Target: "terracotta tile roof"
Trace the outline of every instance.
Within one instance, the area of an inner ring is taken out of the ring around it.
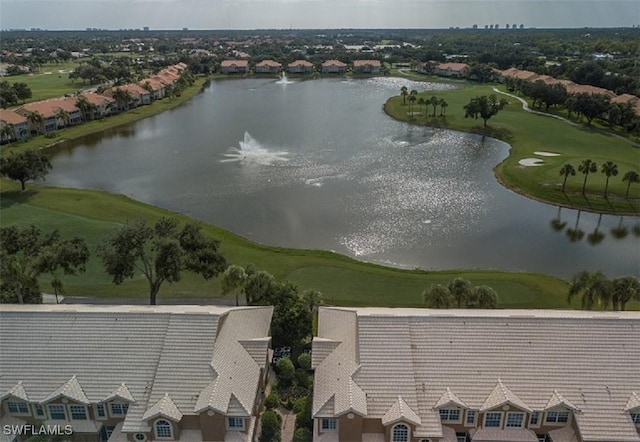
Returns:
[[[121,89],[127,91],[131,94],[135,96],[136,95],[148,95],[150,92],[139,85],[134,83],[130,83],[128,84],[127,84],[115,87],[114,89]]]
[[[616,95],[613,92],[606,89],[589,85],[572,84],[566,86],[567,92],[570,94],[578,94],[585,93],[595,95],[603,95],[613,97]]]
[[[220,63],[222,67],[230,67],[234,66],[239,67],[248,67],[248,60],[224,60]]]
[[[296,67],[300,66],[305,67],[313,67],[313,65],[311,62],[304,60],[296,60],[296,61],[289,63],[288,67]]]
[[[365,308],[320,308],[318,337],[341,343],[316,366],[313,405],[314,417],[332,396],[346,395],[346,385],[335,382],[345,374],[365,393],[366,403],[361,406],[366,418],[381,419],[401,396],[423,423],[415,429],[415,437],[442,437],[442,427],[434,405],[440,402],[448,387],[462,403],[474,410],[508,403],[520,408],[541,412],[550,404],[579,409],[572,417],[583,439],[640,442],[640,438],[625,409],[628,403],[636,405],[640,371],[623,368],[640,366],[640,313],[530,310],[498,310],[492,311]],[[521,440],[515,439],[485,439],[490,440]]]
[[[369,65],[375,67],[380,67],[381,65],[380,61],[378,60],[355,60],[353,63],[354,67],[359,67]]]
[[[327,60],[322,63],[322,66],[325,67],[335,66],[338,67],[345,67],[348,65],[338,60],[333,59],[331,60]]]
[[[93,92],[84,92],[79,95],[87,99],[88,102],[93,104],[97,106],[108,105],[115,103],[115,101],[113,98],[100,94]]]
[[[256,64],[256,67],[268,66],[269,67],[276,67],[278,68],[282,66],[281,64],[273,60],[263,60]]]
[[[52,106],[49,102],[45,101],[41,101],[26,104],[17,108],[16,111],[25,114],[35,113],[39,113],[45,118],[55,118],[56,108]]]
[[[437,65],[436,69],[439,70],[461,71],[468,68],[468,64],[462,63],[443,63]]]
[[[0,109],[0,121],[13,125],[18,124],[23,124],[27,122],[27,118],[11,110],[4,109]]]
[[[148,78],[143,80],[138,83],[139,86],[146,90],[145,86],[148,83],[154,92],[162,89],[166,86],[163,82],[158,79],[152,78]]]

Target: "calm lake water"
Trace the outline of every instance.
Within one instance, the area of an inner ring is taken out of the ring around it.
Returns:
[[[442,88],[447,86],[412,82],[396,78],[378,78],[365,80],[319,80],[285,83],[269,79],[217,81],[184,106],[106,134],[90,138],[54,156],[52,173],[47,176],[47,184],[108,190],[175,211],[228,229],[253,240],[270,245],[333,250],[364,260],[404,267],[430,269],[477,268],[540,272],[569,277],[579,271],[600,269],[611,276],[640,273],[640,218],[601,216],[542,204],[517,195],[498,184],[491,169],[507,156],[508,144],[468,134],[410,126],[392,120],[382,112],[382,104],[403,85],[420,90]]]

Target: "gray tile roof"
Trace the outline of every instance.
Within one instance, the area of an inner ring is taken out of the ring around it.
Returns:
[[[386,426],[402,420],[417,425],[421,425],[421,419],[411,407],[403,400],[401,396],[398,396],[397,400],[393,404],[382,417],[382,424]]]
[[[4,400],[6,398],[10,397],[14,397],[25,401],[29,401],[28,396],[25,391],[21,381],[14,386],[5,392],[4,394],[0,395],[0,400]]]
[[[526,429],[502,429],[482,428],[474,432],[473,437],[473,442],[538,442],[538,439],[536,435],[532,430]]]
[[[577,437],[572,427],[569,425],[564,427],[557,429],[549,431],[548,435],[551,439],[552,442],[579,442]]]
[[[162,398],[149,408],[147,410],[143,415],[142,419],[145,420],[153,419],[160,416],[179,423],[183,416],[182,412],[178,408],[167,392]]]
[[[633,395],[640,383],[640,312],[610,312],[511,310],[490,311],[364,308],[320,308],[318,337],[341,343],[316,366],[313,409],[314,417],[330,397],[345,396],[345,385],[334,382],[333,378],[344,367],[354,368],[350,377],[366,395],[366,417],[382,418],[400,396],[423,420],[414,433],[419,437],[442,437],[442,425],[434,409],[448,389],[459,401],[476,410],[489,406],[509,403],[516,407],[540,412],[552,404],[577,409],[575,420],[584,441],[640,442],[638,434],[624,409],[639,402]]]
[[[263,349],[266,356],[272,307],[232,308],[209,306],[109,306],[51,305],[13,306],[0,306],[0,393],[26,395],[31,402],[42,402],[63,396],[78,402],[94,404],[118,398],[131,404],[122,428],[123,433],[150,429],[142,417],[159,410],[168,417],[180,414],[194,414],[199,395],[213,382],[228,393],[227,403],[233,393],[251,413],[261,368],[257,362],[259,350]],[[240,341],[263,340],[246,351]],[[235,379],[228,379],[229,372]]]

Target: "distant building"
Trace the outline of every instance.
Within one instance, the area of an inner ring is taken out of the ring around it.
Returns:
[[[249,64],[248,60],[223,60],[221,63],[221,72],[227,74],[244,74],[248,73],[249,68]]]
[[[289,73],[300,74],[308,74],[313,73],[314,69],[314,65],[310,62],[306,60],[297,60],[288,64],[287,68]]]
[[[338,60],[333,59],[331,60],[327,60],[322,63],[321,67],[321,71],[323,74],[330,73],[345,73],[347,69],[347,64],[342,62]]]
[[[357,60],[353,62],[353,69],[354,73],[359,74],[380,74],[382,66],[380,60]]]
[[[640,442],[640,314],[636,312],[606,312],[531,310],[448,310],[373,308],[319,308],[317,337],[313,338],[312,365],[315,371],[312,409],[314,441],[470,442]]]
[[[282,65],[274,60],[263,60],[255,65],[254,72],[257,73],[263,73],[276,74],[280,72]]]
[[[1,143],[12,142],[25,139],[29,137],[29,131],[27,119],[22,115],[11,110],[4,109],[0,109],[0,129],[4,129],[5,126],[11,126],[11,130],[7,134],[3,134],[0,140]]]
[[[157,441],[225,441],[252,442],[269,368],[270,326],[273,307],[232,308],[205,306],[107,306],[55,305],[5,305],[0,307],[0,421],[0,428],[17,428],[29,425],[69,428],[71,441],[130,442]],[[2,441],[24,440],[3,432]]]
[[[435,75],[456,78],[461,78],[466,77],[469,67],[469,65],[465,63],[443,63],[437,65],[434,71]]]

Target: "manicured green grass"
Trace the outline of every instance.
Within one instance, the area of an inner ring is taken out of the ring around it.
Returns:
[[[292,280],[304,289],[315,288],[321,291],[328,303],[340,305],[420,306],[422,290],[435,283],[445,283],[457,276],[465,277],[475,285],[489,285],[499,293],[500,307],[523,308],[566,308],[567,283],[560,279],[546,275],[489,271],[463,271],[431,272],[396,269],[360,262],[332,252],[268,247],[251,242],[227,231],[210,225],[203,225],[203,230],[208,234],[221,240],[221,250],[229,262],[243,265],[252,264],[273,274],[276,278]],[[163,216],[174,216],[183,221],[190,221],[187,217],[137,202],[121,196],[95,191],[43,187],[30,184],[26,192],[19,192],[17,183],[3,180],[0,195],[3,226],[14,224],[25,225],[34,224],[47,231],[58,227],[65,236],[78,235],[84,237],[89,244],[93,254],[86,274],[79,277],[64,277],[68,295],[100,297],[147,297],[146,281],[140,276],[119,286],[113,286],[108,276],[103,273],[100,261],[95,256],[95,248],[110,231],[128,220],[145,219],[151,222]],[[218,281],[206,281],[195,275],[186,275],[180,283],[163,286],[159,297],[222,297]],[[47,290],[46,281],[42,287]]]
[[[632,184],[628,200],[625,196],[627,184],[621,180],[627,171],[634,170],[640,173],[640,149],[603,131],[579,126],[575,127],[554,118],[530,114],[524,111],[520,102],[512,98],[507,98],[510,104],[489,120],[487,129],[483,127],[482,120],[465,119],[463,107],[473,97],[495,93],[490,85],[468,85],[459,89],[446,91],[426,92],[419,95],[428,98],[434,95],[447,101],[446,117],[426,118],[422,115],[410,118],[408,114],[408,104],[404,105],[401,96],[391,97],[385,105],[386,112],[392,117],[415,124],[432,125],[458,130],[484,134],[507,141],[512,147],[509,157],[495,168],[496,176],[504,185],[526,196],[553,204],[598,212],[636,215],[640,213],[640,185]],[[596,162],[599,168],[605,161],[612,161],[618,165],[619,175],[610,178],[608,199],[604,199],[605,175],[599,171],[589,175],[584,197],[582,193],[583,175],[577,171],[581,161],[589,158]],[[562,180],[558,170],[566,163],[572,164],[578,174],[568,178],[565,194],[561,192]],[[519,160],[534,157],[544,160],[544,166],[526,167],[518,164]],[[534,151],[545,151],[561,154],[556,157],[535,156]]]
[[[80,82],[72,82],[69,78],[69,72],[80,64],[76,61],[69,61],[69,62],[44,64],[39,71],[35,73],[9,77],[5,79],[12,84],[16,82],[26,83],[32,89],[32,97],[26,102],[33,102],[56,97],[60,97],[88,87]]]
[[[25,141],[2,146],[2,156],[6,155],[12,152],[18,153],[32,149],[40,149],[57,145],[62,143],[80,138],[94,133],[113,130],[123,125],[158,114],[167,110],[172,109],[184,103],[201,91],[203,86],[207,80],[206,78],[198,78],[194,84],[184,90],[180,97],[166,98],[154,102],[150,105],[141,106],[137,108],[98,120],[93,121],[62,129],[56,132],[56,138],[49,138],[43,135],[39,135]]]

